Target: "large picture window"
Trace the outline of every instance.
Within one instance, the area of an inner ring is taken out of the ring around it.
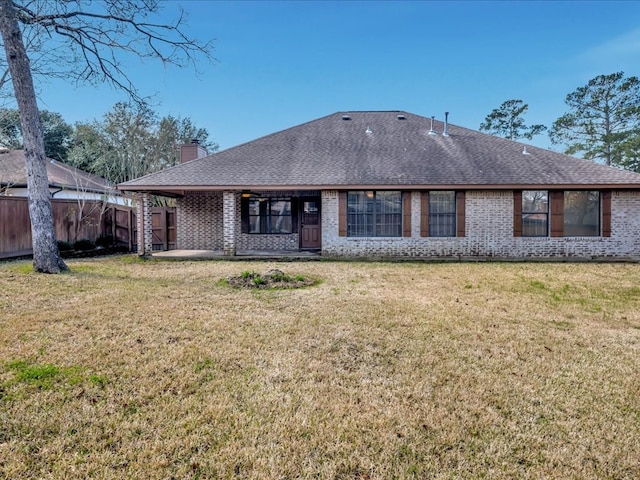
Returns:
[[[547,191],[537,190],[522,191],[522,236],[534,237],[537,236],[547,236],[549,233],[549,196]]]
[[[429,194],[429,234],[434,237],[452,237],[456,235],[456,197],[454,191],[431,191]]]
[[[564,236],[598,236],[601,234],[600,221],[601,217],[600,210],[600,191],[564,191]]]
[[[400,191],[352,191],[347,194],[347,236],[360,237],[398,237],[402,235],[402,196]]]
[[[292,233],[292,221],[291,198],[250,197],[248,201],[249,233],[256,234],[285,234]]]

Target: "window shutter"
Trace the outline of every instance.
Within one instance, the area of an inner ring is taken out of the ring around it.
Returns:
[[[513,194],[514,205],[513,210],[514,214],[513,221],[513,237],[522,237],[522,191],[514,191]]]
[[[249,212],[249,197],[241,197],[241,233],[248,234],[250,229]]]
[[[550,194],[551,226],[551,237],[560,237],[564,235],[564,191],[551,191]]]
[[[299,201],[298,197],[291,197],[291,215],[292,229],[292,233],[298,233],[298,223],[299,205]]]
[[[338,231],[339,236],[343,237],[347,236],[347,192],[338,192],[338,215],[339,225],[338,224],[339,233]]]
[[[420,225],[420,233],[421,237],[429,237],[429,191],[421,191],[421,202]]]
[[[411,232],[412,228],[411,221],[411,202],[412,192],[408,191],[402,191],[402,214],[403,220],[402,225],[403,233],[403,237],[411,237]]]
[[[602,237],[611,237],[611,198],[612,196],[611,191],[604,191],[601,193],[602,223]]]
[[[456,237],[465,237],[466,233],[465,228],[465,191],[457,191],[456,194],[456,220],[457,226]]]

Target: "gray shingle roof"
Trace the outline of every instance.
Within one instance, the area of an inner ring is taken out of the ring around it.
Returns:
[[[65,164],[49,159],[46,164],[49,187],[59,188],[63,187],[72,190],[77,190],[102,193],[109,192],[112,188],[107,181],[103,178],[78,169],[69,165]],[[0,152],[0,184],[5,185],[10,185],[16,187],[23,187],[27,185],[27,177],[24,150],[8,150],[10,151]]]
[[[447,137],[443,135],[444,122],[433,120],[434,134],[430,134],[432,119],[404,112],[338,112],[172,168],[121,184],[121,189],[162,191],[231,188],[345,188],[353,186],[367,186],[436,188],[440,187],[495,188],[572,186],[580,188],[584,186],[640,188],[640,174],[609,167],[544,149],[528,146],[520,143],[449,124]]]

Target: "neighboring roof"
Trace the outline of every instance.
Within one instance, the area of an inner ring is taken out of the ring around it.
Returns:
[[[106,193],[113,189],[111,185],[103,178],[78,169],[69,165],[48,159],[46,163],[49,186],[55,188],[64,188],[68,190],[78,190],[88,192]],[[0,185],[7,185],[13,187],[26,187],[27,183],[27,176],[24,150],[0,150]]]
[[[171,193],[187,190],[329,188],[348,188],[355,187],[390,188],[408,186],[420,188],[525,188],[546,187],[640,188],[640,174],[622,170],[535,147],[468,129],[448,124],[448,136],[443,135],[445,126],[443,122],[399,111],[381,112],[340,112],[269,135],[241,145],[121,184],[120,189]]]

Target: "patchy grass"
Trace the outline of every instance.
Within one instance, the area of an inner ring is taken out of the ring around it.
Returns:
[[[54,276],[32,274],[28,262],[0,262],[0,478],[252,478],[365,479],[540,478],[639,478],[640,470],[640,264],[405,264],[338,262],[267,263],[139,261],[124,257],[68,261],[72,272]],[[242,275],[239,267],[251,273],[279,269],[322,281],[313,288],[251,291],[233,288],[219,280]]]
[[[315,279],[307,278],[300,274],[294,275],[289,275],[278,269],[270,269],[263,274],[247,270],[242,271],[240,275],[233,276],[219,280],[218,285],[228,285],[237,288],[283,289],[291,289],[308,287],[318,283]]]

